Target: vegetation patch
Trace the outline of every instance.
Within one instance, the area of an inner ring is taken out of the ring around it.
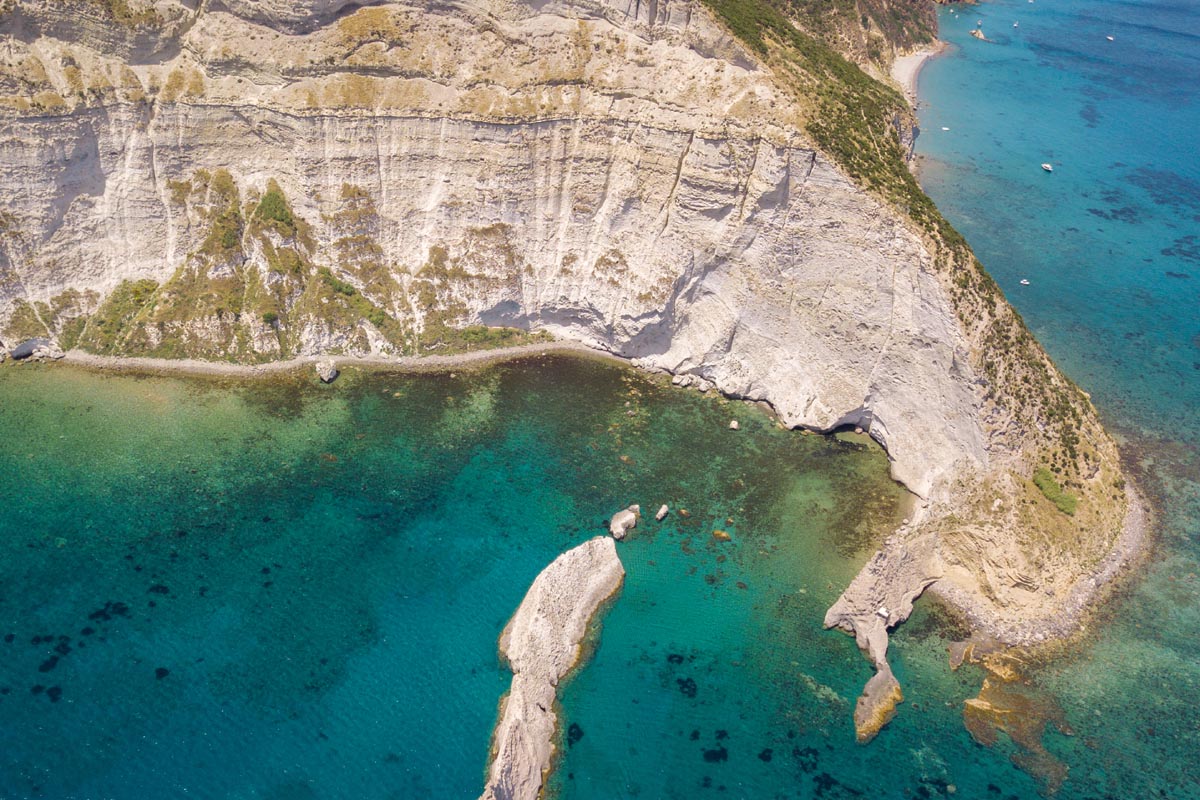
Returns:
[[[197,170],[191,181],[169,184],[173,200],[187,201],[189,192],[192,201],[201,218],[209,223],[209,230],[197,252],[211,263],[228,263],[239,260],[242,252],[243,220],[240,205],[240,193],[231,175],[227,170],[221,169],[211,173],[205,170]]]
[[[330,289],[337,293],[347,297],[353,297],[358,294],[357,289],[352,285],[340,279],[333,275],[330,269],[326,268],[320,268],[319,273],[321,278]]]
[[[553,337],[543,331],[532,332],[510,327],[493,327],[481,325],[471,325],[460,328],[450,326],[439,320],[431,324],[427,321],[423,343],[423,353],[451,354],[554,341]]]
[[[155,24],[161,22],[161,19],[153,7],[138,7],[127,0],[88,0],[92,5],[100,8],[106,12],[117,22],[130,27]]]
[[[259,202],[256,211],[257,218],[265,222],[270,223],[284,236],[294,236],[296,232],[296,224],[291,210],[279,186],[275,181],[271,180],[268,184],[267,190]]]
[[[42,336],[46,336],[49,332],[47,327],[39,316],[33,305],[23,300],[16,300],[12,316],[5,330],[5,337],[14,341],[19,341]]]
[[[1041,467],[1033,474],[1033,481],[1044,496],[1049,500],[1063,513],[1070,516],[1074,516],[1078,501],[1075,496],[1065,492],[1052,473],[1047,467]]]
[[[79,337],[79,345],[90,350],[103,353],[120,352],[123,338],[132,329],[135,322],[151,305],[159,286],[157,282],[149,279],[134,281],[126,280],[119,284],[91,318]]]

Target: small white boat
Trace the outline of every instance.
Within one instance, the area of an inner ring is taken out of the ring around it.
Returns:
[[[1111,41],[1110,42],[1114,41],[1114,37],[1111,35],[1107,35],[1109,36],[1106,36],[1107,41]]]
[[[941,129],[943,131],[948,131],[951,129],[948,127],[943,126]]]
[[[1026,286],[1030,285],[1030,281],[1026,279],[1021,279],[1019,283],[1024,286]]]
[[[1053,172],[1053,166],[1049,163],[1042,163],[1041,166],[1042,169],[1047,172]]]
[[[1014,28],[1018,28],[1019,27],[1019,23],[1018,22],[1014,22],[1012,27]]]

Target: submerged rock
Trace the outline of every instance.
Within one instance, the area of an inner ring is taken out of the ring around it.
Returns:
[[[335,380],[340,373],[335,364],[332,360],[317,361],[315,367],[317,374],[322,382],[328,384]]]
[[[593,618],[604,602],[619,590],[625,574],[612,539],[600,535],[559,556],[539,574],[500,637],[499,648],[514,673],[510,691],[503,701],[493,738],[492,759],[481,800],[537,800],[544,778],[551,765],[557,716],[554,707],[557,685],[579,659],[582,641]]]
[[[966,728],[976,742],[986,747],[996,746],[1002,732],[1017,749],[1011,757],[1013,763],[1039,781],[1044,794],[1053,795],[1060,788],[1068,773],[1068,766],[1045,748],[1043,741],[1046,730],[1051,725],[1064,735],[1074,735],[1064,712],[1049,693],[1038,689],[1025,675],[1023,668],[1028,661],[1026,653],[1019,648],[1009,649],[985,636],[976,636],[967,641],[951,644],[951,668],[956,669],[963,663],[980,664],[987,672],[978,696],[964,701],[963,718]]]
[[[635,504],[616,513],[612,518],[610,522],[609,529],[611,534],[614,539],[619,540],[624,539],[628,531],[636,526],[640,512],[640,505]]]

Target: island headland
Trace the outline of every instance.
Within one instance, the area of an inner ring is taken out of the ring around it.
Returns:
[[[500,637],[499,650],[513,671],[511,689],[502,701],[499,718],[493,735],[492,756],[482,800],[537,800],[546,775],[552,764],[557,718],[555,707],[557,686],[579,660],[583,639],[602,605],[620,590],[625,574],[613,538],[600,535],[560,555],[538,575]]]
[[[784,424],[823,432],[860,426],[886,449],[894,477],[920,498],[913,516],[868,563],[824,621],[854,633],[880,674],[865,693],[858,733],[865,740],[901,695],[886,671],[886,631],[907,617],[913,597],[930,587],[1003,639],[1058,635],[1098,581],[1138,538],[1124,523],[1139,520],[1116,450],[1087,395],[1058,371],[972,253],[917,185],[906,164],[915,120],[902,94],[883,82],[895,57],[934,42],[933,5],[824,18],[828,4],[677,0],[635,5],[598,0],[530,4],[480,0],[445,6],[317,0],[190,2],[179,0],[6,0],[0,4],[0,31],[10,44],[0,63],[0,183],[10,201],[0,215],[0,343],[8,350],[34,337],[95,355],[264,364],[298,358],[428,356],[488,344],[535,344],[544,336],[574,341],[743,399],[768,402]]]

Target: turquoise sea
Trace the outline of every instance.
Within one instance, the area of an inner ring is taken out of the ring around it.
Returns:
[[[1136,584],[1112,605],[1083,653],[1038,671],[1034,682],[1057,697],[1076,731],[1063,796],[1200,798],[1200,431],[1200,68],[1200,4],[1154,0],[1003,0],[941,12],[942,37],[953,46],[920,73],[921,183],[959,229],[1057,362],[1091,394],[1110,428],[1120,434],[1132,467],[1160,507],[1163,523],[1152,561]],[[991,43],[972,39],[968,32],[980,22]]]
[[[893,637],[892,661],[907,695],[898,718],[868,747],[855,744],[850,712],[870,669],[848,636],[819,629],[824,612],[887,530],[905,515],[905,493],[888,479],[886,457],[862,438],[804,436],[780,429],[757,408],[699,395],[606,362],[555,355],[447,374],[406,375],[350,371],[329,387],[307,373],[257,380],[101,375],[55,365],[0,370],[0,798],[474,798],[481,789],[497,704],[510,678],[497,656],[496,637],[537,573],[560,552],[603,531],[609,515],[632,502],[676,509],[661,525],[647,519],[619,549],[629,574],[586,663],[562,691],[563,753],[549,789],[560,798],[1039,798],[1042,785],[1012,760],[1022,752],[1002,736],[992,748],[977,743],[962,725],[962,707],[984,678],[977,668],[947,669],[946,645],[965,631],[928,599]],[[1193,154],[1200,129],[1200,9],[1184,4],[1020,0],[942,12],[943,36],[955,46],[922,73],[922,182],[976,250],[1059,363],[1092,394],[1165,517],[1151,565],[1102,611],[1088,640],[1048,665],[1032,667],[1020,689],[1030,708],[1062,714],[1041,742],[1069,771],[1058,798],[1200,798],[1200,250],[1200,168]],[[993,44],[966,33],[980,19]]]

